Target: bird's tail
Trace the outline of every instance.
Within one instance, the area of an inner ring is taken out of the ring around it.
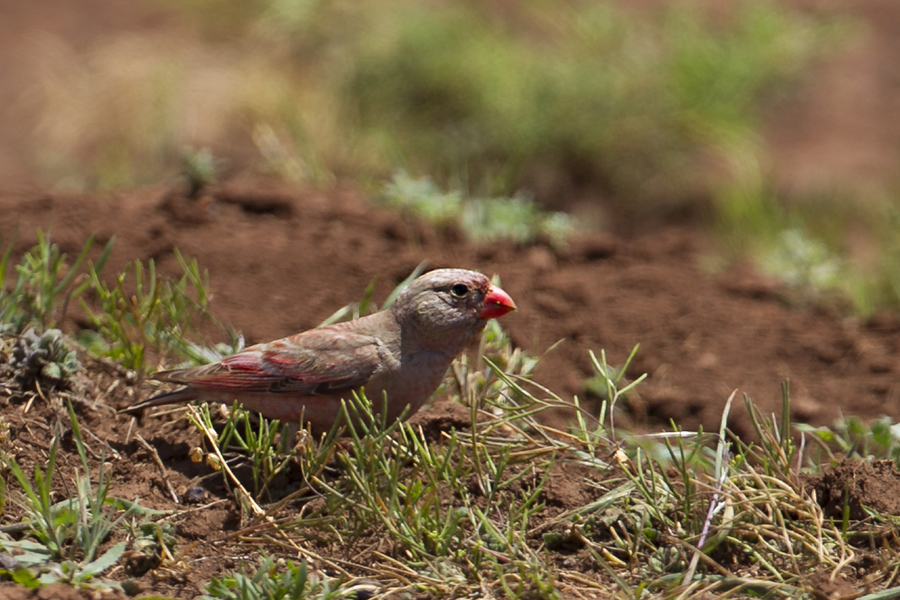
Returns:
[[[141,401],[119,411],[121,413],[132,414],[141,412],[146,409],[152,407],[187,402],[196,399],[196,393],[189,388],[183,388],[172,392],[160,395]]]

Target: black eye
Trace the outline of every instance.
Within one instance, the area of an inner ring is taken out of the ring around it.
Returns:
[[[462,298],[466,296],[469,292],[469,288],[467,285],[460,283],[453,285],[450,291],[452,295],[458,298]]]

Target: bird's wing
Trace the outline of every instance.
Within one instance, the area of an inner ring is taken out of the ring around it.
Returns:
[[[367,383],[384,362],[387,350],[382,342],[374,336],[350,331],[343,328],[336,331],[320,328],[269,343],[254,346],[211,365],[157,373],[155,379],[182,384],[201,389],[300,395],[335,394],[357,388]]]

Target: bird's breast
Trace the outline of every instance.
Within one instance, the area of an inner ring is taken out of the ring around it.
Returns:
[[[372,379],[365,387],[367,397],[371,400],[376,410],[381,408],[381,399],[386,392],[388,401],[388,417],[391,422],[399,416],[408,404],[410,409],[406,416],[411,416],[428,400],[440,384],[453,358],[441,353],[421,352],[403,354],[393,370],[380,374]]]

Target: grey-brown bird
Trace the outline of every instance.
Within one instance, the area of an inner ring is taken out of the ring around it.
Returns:
[[[236,400],[246,408],[272,419],[308,422],[315,432],[328,431],[340,415],[341,399],[350,399],[352,391],[363,388],[378,415],[383,408],[382,399],[387,398],[387,419],[390,424],[408,408],[407,417],[416,412],[436,390],[453,360],[482,333],[488,319],[502,316],[517,308],[510,296],[481,273],[459,269],[438,269],[420,276],[407,286],[388,309],[356,320],[320,327],[278,340],[249,347],[214,364],[156,373],[152,379],[184,385],[181,389],[133,405],[126,412],[135,412],[149,407],[196,400],[230,404]]]

